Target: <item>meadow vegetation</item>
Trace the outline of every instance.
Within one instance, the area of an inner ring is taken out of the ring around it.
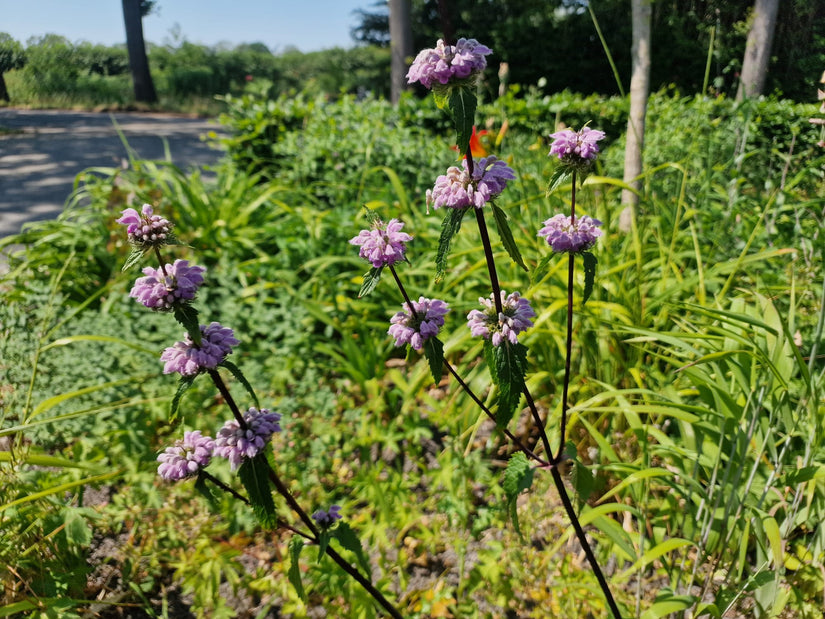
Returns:
[[[81,175],[64,214],[0,241],[9,254],[9,272],[0,279],[0,477],[0,616],[71,617],[92,613],[105,617],[375,617],[378,612],[367,594],[338,567],[307,552],[299,563],[306,598],[293,588],[287,529],[265,530],[230,495],[196,496],[190,483],[168,484],[158,479],[156,456],[185,428],[218,426],[225,401],[205,384],[194,383],[169,421],[173,381],[162,373],[158,353],[181,332],[169,317],[143,311],[128,295],[135,273],[121,271],[131,249],[116,219],[123,209],[148,203],[177,225],[176,257],[195,258],[208,272],[197,302],[242,341],[232,358],[261,396],[283,415],[273,454],[292,493],[308,506],[336,504],[363,542],[373,581],[407,617],[603,617],[607,609],[548,476],[537,475],[532,491],[518,498],[516,527],[501,482],[513,448],[450,378],[434,385],[426,359],[393,347],[386,327],[402,301],[386,277],[371,296],[358,298],[365,267],[348,241],[365,226],[364,205],[386,220],[400,218],[414,237],[404,275],[413,296],[458,298],[445,328],[445,356],[489,403],[496,393],[462,317],[489,291],[480,237],[469,225],[456,239],[444,281],[432,277],[442,218],[424,207],[424,191],[457,159],[448,118],[429,100],[406,96],[397,107],[373,95],[328,97],[329,83],[294,92],[289,71],[250,81],[228,67],[202,95],[221,89],[226,158],[208,175],[160,161],[131,160],[127,168],[89,170]],[[483,148],[508,162],[518,176],[500,200],[528,270],[518,269],[497,245],[503,288],[524,291],[538,314],[524,341],[530,351],[529,386],[552,434],[560,414],[567,283],[562,263],[542,261],[548,249],[534,232],[548,215],[568,207],[566,192],[545,193],[553,168],[546,136],[561,126],[599,128],[607,134],[598,166],[578,194],[588,214],[604,222],[594,288],[588,304],[577,309],[566,481],[611,587],[625,617],[821,617],[825,594],[825,374],[822,346],[825,321],[823,154],[817,129],[807,122],[816,106],[769,98],[740,103],[665,89],[650,97],[643,186],[635,225],[619,228],[625,99],[513,88],[504,97],[480,102],[477,118]],[[153,55],[169,92],[194,93],[207,78],[194,45],[185,64]],[[95,102],[120,104],[127,77],[105,69],[75,76],[80,89],[95,88]],[[42,70],[37,82],[45,84],[62,49],[56,41],[52,54],[6,76],[12,96],[34,83],[21,72]],[[536,427],[524,420],[509,429],[529,445],[537,443]],[[211,470],[225,484],[238,485],[227,464]],[[231,393],[242,396],[245,387],[227,375]]]

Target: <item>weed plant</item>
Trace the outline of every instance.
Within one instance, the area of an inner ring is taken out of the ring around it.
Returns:
[[[459,156],[449,149],[445,122],[431,103],[404,102],[397,112],[376,101],[325,102],[305,95],[291,100],[302,122],[287,127],[277,141],[301,146],[316,164],[311,174],[271,171],[268,155],[251,154],[241,167],[229,160],[213,177],[184,173],[163,162],[132,161],[129,169],[90,171],[61,219],[37,224],[2,245],[25,244],[3,280],[0,348],[2,419],[0,527],[5,614],[72,616],[118,599],[160,616],[188,611],[205,616],[329,613],[333,616],[371,616],[369,599],[345,573],[301,556],[306,604],[289,584],[288,535],[260,531],[249,511],[220,496],[214,513],[187,486],[158,483],[154,457],[180,433],[168,425],[169,379],[161,375],[156,354],[179,334],[173,320],[144,312],[128,296],[130,277],[119,273],[129,249],[111,222],[124,207],[149,201],[177,222],[182,248],[209,269],[198,303],[245,338],[233,361],[284,417],[277,443],[280,471],[304,505],[337,505],[364,542],[377,585],[391,591],[407,617],[604,616],[602,596],[570,541],[574,535],[545,475],[515,502],[522,537],[508,523],[507,498],[500,482],[511,447],[452,382],[433,383],[428,364],[394,347],[384,332],[401,299],[387,302],[389,278],[370,297],[356,298],[364,268],[348,243],[364,203],[386,221],[397,216],[415,235],[402,276],[414,296],[454,295],[458,302],[444,325],[446,357],[487,404],[496,402],[477,344],[460,323],[477,297],[490,294],[481,237],[467,224],[455,238],[443,283],[432,281],[441,221],[423,213],[423,189]],[[822,309],[823,300],[821,158],[804,126],[810,111],[769,100],[738,108],[731,101],[653,96],[647,168],[636,226],[627,234],[619,229],[619,131],[609,130],[603,159],[578,192],[577,201],[604,224],[592,296],[576,315],[567,440],[577,457],[566,483],[614,594],[630,616],[820,616],[823,592]],[[567,188],[544,195],[553,168],[544,141],[556,121],[575,127],[592,114],[567,94],[564,109],[541,114],[542,99],[530,100],[531,114],[548,125],[541,136],[506,107],[480,106],[483,147],[506,160],[518,175],[501,199],[524,261],[535,270],[547,249],[524,223],[569,207]],[[503,288],[523,290],[538,313],[525,339],[534,371],[527,382],[548,422],[552,444],[562,405],[566,269],[554,263],[533,276],[512,265],[504,248],[493,247]],[[208,385],[196,382],[180,402],[179,421],[187,427],[218,427],[226,408]],[[324,127],[350,128],[344,149],[356,163],[338,169]],[[369,114],[382,122],[376,157],[364,147]],[[520,439],[535,440],[537,427],[528,421],[508,426]],[[675,143],[672,127],[704,128]],[[223,483],[234,483],[228,465],[212,471]],[[243,398],[243,387],[227,375],[231,394]]]

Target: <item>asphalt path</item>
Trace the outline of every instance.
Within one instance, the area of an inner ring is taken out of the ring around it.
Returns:
[[[129,146],[140,158],[163,160],[167,143],[172,162],[184,169],[215,164],[223,153],[200,138],[211,131],[220,132],[220,126],[213,121],[162,114],[124,113],[99,113],[60,111],[23,110],[0,108],[0,127],[14,132],[0,135],[0,238],[20,232],[24,223],[56,217],[62,210],[72,191],[76,175],[89,167],[119,167],[127,157],[127,150],[118,134],[118,129],[123,133]]]

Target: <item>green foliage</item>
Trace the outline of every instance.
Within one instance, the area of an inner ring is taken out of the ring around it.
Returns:
[[[529,489],[532,485],[535,472],[523,452],[518,452],[509,458],[502,485],[507,501],[507,510],[517,532],[520,532],[517,510],[517,500],[519,495],[524,491]]]
[[[441,233],[438,244],[438,248],[436,256],[436,280],[439,281],[443,279],[446,274],[447,268],[447,260],[449,256],[453,238],[458,234],[464,217],[472,208],[469,207],[461,209],[449,209],[442,223]]]
[[[26,55],[22,45],[6,33],[0,33],[0,74],[16,69],[22,68],[26,62]]]

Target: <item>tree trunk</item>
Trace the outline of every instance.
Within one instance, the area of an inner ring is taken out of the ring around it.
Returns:
[[[635,180],[643,171],[643,150],[646,109],[650,87],[651,37],[651,0],[631,0],[633,41],[632,48],[632,73],[630,87],[630,108],[627,127],[623,181],[637,190],[640,186],[640,181]],[[620,217],[620,228],[625,231],[630,229],[635,205],[638,204],[638,196],[632,191],[622,190],[622,204],[626,205]]]
[[[126,34],[126,42],[135,95],[135,99],[140,102],[154,103],[158,100],[151,76],[146,52],[142,25],[141,0],[122,0],[122,4]]]
[[[778,11],[779,0],[755,0],[753,11],[751,26],[749,30],[739,83],[736,96],[736,101],[741,101],[745,98],[756,97],[762,94],[764,87],[769,64]]]
[[[2,72],[0,72],[0,101],[10,102],[9,96],[6,83]]]
[[[407,58],[413,54],[413,45],[411,21],[411,0],[389,0],[389,19],[391,58],[391,102],[394,104],[398,103],[402,92],[409,88],[406,80],[407,66]]]

